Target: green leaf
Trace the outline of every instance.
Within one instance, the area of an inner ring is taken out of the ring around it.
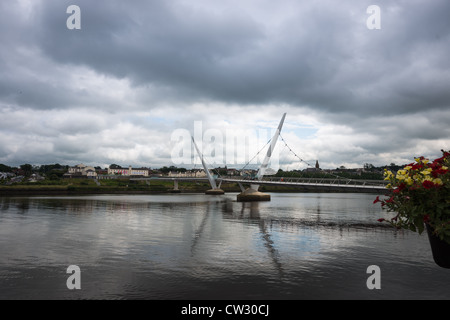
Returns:
[[[424,230],[424,225],[423,223],[419,223],[418,225],[417,223],[418,233],[421,234],[422,234],[422,233]]]

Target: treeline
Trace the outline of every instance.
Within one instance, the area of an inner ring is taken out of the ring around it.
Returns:
[[[46,165],[34,166],[30,164],[23,164],[18,167],[14,167],[8,166],[4,164],[0,164],[0,172],[11,173],[18,175],[29,176],[34,173],[36,173],[50,177],[55,177],[60,178],[67,172],[69,167],[68,165],[52,164]]]
[[[310,178],[334,178],[339,177],[351,179],[374,180],[384,180],[384,169],[387,169],[391,171],[395,172],[403,168],[406,165],[397,165],[393,163],[385,166],[376,167],[371,164],[364,164],[364,170],[356,169],[348,169],[342,166],[333,170],[323,170],[319,169],[308,171],[301,170],[285,171],[279,169],[275,176],[278,177],[287,177]]]
[[[363,172],[335,171],[331,172],[327,171],[321,171],[321,170],[309,172],[301,171],[293,170],[295,171],[284,171],[280,169],[274,176],[277,177],[286,177],[309,178],[339,178],[337,177],[351,179],[374,180],[383,180],[383,174],[378,172]]]

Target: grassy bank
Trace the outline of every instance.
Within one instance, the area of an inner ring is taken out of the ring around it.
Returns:
[[[156,179],[149,181],[134,181],[127,179],[101,180],[97,183],[91,179],[61,179],[59,180],[45,180],[33,183],[29,182],[10,185],[0,185],[0,196],[59,195],[92,194],[158,194],[171,192],[175,186],[172,181],[161,181]],[[259,189],[262,192],[281,192],[285,193],[290,192],[359,192],[356,190],[339,190],[335,189],[311,187],[302,187],[261,185]],[[179,190],[183,193],[203,193],[212,187],[206,182],[183,182],[178,183]],[[239,192],[241,191],[237,183],[232,183],[228,184],[224,183],[221,187],[225,192]]]
[[[155,179],[150,182],[140,181],[133,181],[126,179],[104,180],[100,180],[98,185],[95,180],[87,179],[62,179],[57,181],[47,180],[36,182],[19,183],[11,185],[0,185],[0,196],[21,195],[45,195],[53,194],[57,195],[72,194],[112,194],[116,193],[121,194],[154,194],[170,192],[174,187],[174,183],[170,181],[159,181]],[[185,182],[178,182],[179,189],[183,192],[203,193],[210,188],[209,183]],[[238,186],[227,185],[224,189],[227,192],[236,192],[240,190]]]

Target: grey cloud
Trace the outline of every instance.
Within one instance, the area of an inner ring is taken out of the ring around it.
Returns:
[[[231,6],[221,13],[177,2],[155,1],[97,1],[95,7],[87,1],[79,1],[82,12],[82,29],[75,32],[65,28],[65,10],[71,1],[44,1],[27,27],[34,26],[31,40],[48,56],[60,63],[86,65],[100,73],[129,78],[135,86],[150,84],[165,88],[185,101],[214,100],[247,104],[289,103],[333,112],[370,113],[390,113],[415,112],[429,103],[428,108],[444,108],[448,106],[448,91],[443,84],[450,80],[448,73],[450,65],[446,57],[449,44],[445,40],[450,32],[450,24],[445,14],[450,8],[450,4],[443,1],[429,5],[419,1],[381,2],[383,29],[374,31],[368,30],[365,25],[366,14],[365,10],[370,3],[341,2],[337,4],[328,1],[299,3],[295,11],[286,20],[274,25],[260,17],[250,15],[257,3],[242,4],[245,10]],[[51,91],[44,89],[46,84],[38,83],[30,96],[47,107],[65,104],[56,87]],[[438,72],[435,79],[424,78],[425,68]],[[18,103],[26,103],[25,97],[17,97]]]
[[[162,158],[169,154],[163,142],[175,128],[191,128],[194,120],[212,120],[204,127],[217,125],[217,119],[204,113],[216,112],[222,120],[262,118],[281,114],[285,105],[296,115],[307,112],[314,115],[323,126],[342,125],[353,129],[352,135],[367,136],[367,140],[354,140],[348,150],[355,157],[412,148],[419,142],[435,145],[449,143],[450,65],[448,55],[450,44],[450,2],[441,0],[431,2],[398,0],[378,1],[381,11],[381,30],[368,30],[366,26],[366,9],[373,1],[283,1],[275,3],[263,0],[238,2],[125,1],[77,1],[82,13],[81,31],[66,29],[67,8],[73,1],[45,0],[31,3],[28,8],[19,2],[4,1],[0,5],[0,110],[11,119],[1,119],[3,137],[14,135],[8,146],[31,137],[62,159],[69,159],[79,152],[78,145],[94,137],[101,139],[94,146],[116,147],[124,151],[145,145],[145,139],[134,136],[127,150],[126,145],[135,130],[143,134],[151,134],[159,149],[152,156]],[[11,159],[4,155],[14,149],[3,147],[1,159]],[[86,113],[85,117],[75,115],[77,111]],[[101,159],[107,162],[111,155]]]

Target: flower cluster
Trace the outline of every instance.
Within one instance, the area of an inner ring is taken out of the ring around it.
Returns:
[[[414,163],[409,164],[395,173],[385,169],[385,180],[389,181],[387,187],[390,191],[386,199],[381,200],[379,196],[375,199],[374,203],[380,202],[383,208],[391,212],[397,213],[394,217],[388,220],[384,219],[378,219],[381,222],[385,221],[398,228],[405,228],[422,233],[424,229],[424,224],[426,223],[435,230],[435,234],[443,240],[450,242],[450,152],[442,150],[443,156],[432,161],[423,157],[416,158]]]

